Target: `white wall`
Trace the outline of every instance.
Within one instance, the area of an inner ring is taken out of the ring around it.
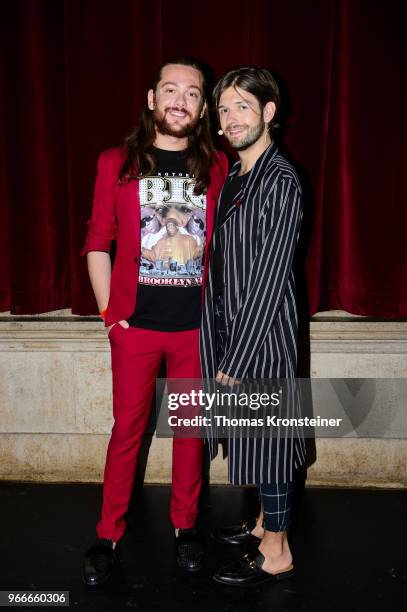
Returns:
[[[111,426],[111,377],[109,344],[101,323],[73,317],[53,319],[49,316],[21,321],[2,316],[0,322],[0,479],[54,481],[101,481],[103,472],[105,452]],[[407,323],[375,322],[352,318],[340,319],[345,313],[329,313],[329,318],[337,317],[333,322],[323,315],[311,322],[311,373],[314,378],[349,377],[407,378]],[[407,487],[407,440],[385,439],[317,439],[318,460],[309,471],[309,483],[324,485]],[[170,482],[171,440],[154,438],[150,451],[146,480],[150,482]],[[226,483],[226,465],[219,457],[212,466],[211,482]],[[405,413],[397,415],[405,420]]]

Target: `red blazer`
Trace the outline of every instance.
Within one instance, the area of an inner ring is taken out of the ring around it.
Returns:
[[[111,279],[110,295],[104,324],[108,326],[120,320],[129,318],[135,309],[139,271],[140,243],[140,216],[139,181],[133,180],[127,184],[119,185],[118,180],[119,170],[123,161],[123,157],[120,148],[114,148],[103,152],[98,159],[98,172],[95,186],[92,215],[85,243],[80,255],[93,251],[110,251],[112,239],[116,239],[117,249]],[[215,211],[220,191],[228,172],[228,164],[226,156],[221,152],[216,152],[210,172],[211,179],[206,196],[206,247],[204,260],[203,295],[208,273],[210,243],[214,226]]]

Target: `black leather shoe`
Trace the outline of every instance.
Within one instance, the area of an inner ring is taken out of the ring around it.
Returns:
[[[178,537],[175,538],[176,542],[176,551],[177,563],[181,569],[193,572],[201,569],[204,552],[204,547],[202,538],[194,527],[189,529],[179,529]]]
[[[87,586],[96,586],[105,583],[109,578],[113,568],[116,551],[112,549],[113,542],[109,539],[97,539],[95,543],[86,551],[84,560],[83,575],[83,580]]]
[[[240,545],[247,544],[254,544],[259,545],[261,539],[251,533],[256,524],[256,519],[251,519],[238,526],[223,527],[217,528],[213,531],[212,536],[217,542],[224,544]]]
[[[292,577],[294,573],[293,565],[291,565],[283,571],[275,574],[271,574],[261,569],[265,559],[261,552],[258,550],[254,552],[246,555],[242,558],[223,567],[213,576],[214,580],[225,585],[236,586],[255,586],[265,582],[278,581]]]

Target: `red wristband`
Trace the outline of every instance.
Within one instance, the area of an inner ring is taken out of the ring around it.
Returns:
[[[102,319],[105,320],[105,316],[106,314],[107,308],[104,309],[99,313]]]

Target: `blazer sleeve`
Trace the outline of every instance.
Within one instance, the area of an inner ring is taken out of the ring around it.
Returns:
[[[109,167],[111,161],[108,157],[108,152],[104,151],[100,156],[98,160],[98,168],[94,192],[92,214],[91,218],[88,222],[88,231],[83,249],[80,254],[83,255],[91,251],[110,251],[112,240],[116,237],[117,226],[114,202],[113,181],[109,173]]]
[[[275,186],[268,195],[269,206],[266,213],[266,232],[262,243],[253,261],[249,278],[240,303],[240,307],[233,320],[224,356],[218,367],[219,370],[233,378],[243,378],[260,349],[272,327],[282,301],[290,275],[302,217],[302,205],[300,188],[291,176],[278,179]]]

